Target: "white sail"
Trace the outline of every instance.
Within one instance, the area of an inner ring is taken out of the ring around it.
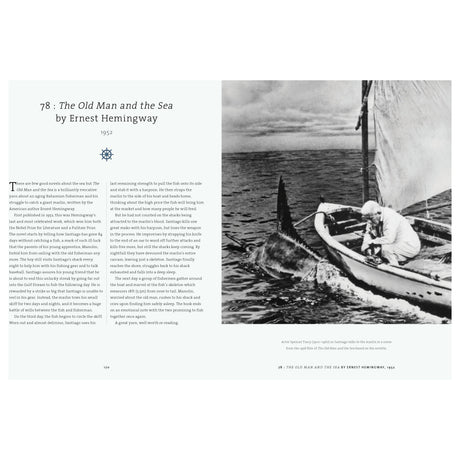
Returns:
[[[380,194],[383,205],[399,210],[449,189],[451,185],[451,86],[449,81],[376,81],[374,92],[374,110],[376,141],[376,176]]]

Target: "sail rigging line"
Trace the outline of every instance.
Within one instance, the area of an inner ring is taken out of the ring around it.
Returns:
[[[355,127],[356,132],[361,126],[362,120],[364,113],[365,107],[367,106],[370,90],[372,86],[373,80],[368,80],[370,81],[366,81],[366,88],[363,92],[362,97],[362,103],[357,123]]]
[[[438,209],[444,207],[451,206],[451,202],[447,201],[448,202],[444,202],[436,204],[428,205],[430,206],[419,207],[410,211],[402,210],[401,213],[402,215],[406,216],[418,214],[423,212],[426,211]]]

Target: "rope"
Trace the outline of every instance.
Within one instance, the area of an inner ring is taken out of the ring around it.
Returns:
[[[363,97],[360,112],[357,123],[355,127],[355,130],[357,130],[361,127],[361,123],[364,112],[365,107],[368,102],[368,98],[372,84],[373,80],[369,80],[371,81],[368,81],[365,95]]]

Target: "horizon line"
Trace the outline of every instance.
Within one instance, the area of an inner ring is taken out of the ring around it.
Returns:
[[[244,154],[257,153],[263,153],[286,152],[290,152],[295,153],[293,152],[308,151],[324,151],[339,150],[358,151],[362,152],[362,148],[304,148],[300,149],[290,149],[284,150],[280,149],[268,150],[262,150],[240,151],[222,151],[222,154],[241,154],[246,153]],[[376,150],[375,148],[369,148],[368,151],[372,152]]]

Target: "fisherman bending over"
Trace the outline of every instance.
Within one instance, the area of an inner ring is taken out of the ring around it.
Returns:
[[[363,206],[361,210],[362,217],[367,221],[366,229],[361,250],[364,253],[368,256],[376,255],[380,252],[381,257],[387,261],[390,265],[397,265],[401,262],[414,257],[420,252],[420,241],[417,234],[406,219],[395,211],[389,208],[381,207],[376,201],[368,201]]]

